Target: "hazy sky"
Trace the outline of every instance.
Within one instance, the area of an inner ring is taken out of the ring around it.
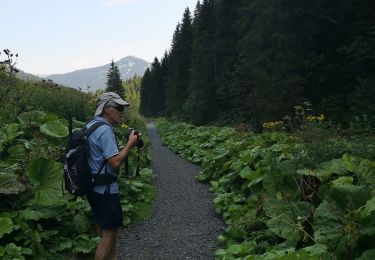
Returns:
[[[17,62],[17,67],[29,73],[38,74],[64,73],[79,69],[103,65],[109,63],[112,59],[117,60],[130,55],[138,57],[150,62],[156,57],[161,58],[165,50],[170,48],[173,33],[178,22],[182,20],[183,12],[187,6],[192,13],[198,0],[0,0],[0,13],[1,17],[0,34],[0,46],[1,50],[6,48],[19,55]],[[0,59],[5,59],[2,52]]]

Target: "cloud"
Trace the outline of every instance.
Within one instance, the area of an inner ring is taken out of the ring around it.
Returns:
[[[109,6],[120,5],[126,5],[138,3],[142,1],[143,0],[103,0],[103,2],[104,4]]]

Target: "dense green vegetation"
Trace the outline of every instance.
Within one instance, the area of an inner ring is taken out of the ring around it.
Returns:
[[[13,73],[3,69],[0,73],[0,103],[1,107],[0,118],[2,125],[0,129],[0,259],[23,259],[27,258],[48,259],[77,259],[91,258],[99,239],[94,227],[93,218],[87,201],[81,198],[77,199],[63,191],[63,159],[68,132],[68,117],[72,115],[75,128],[82,127],[85,121],[93,116],[95,104],[95,96],[72,89],[57,85],[50,81],[44,82],[34,82],[18,80]],[[144,133],[145,145],[141,152],[141,174],[131,179],[124,179],[124,166],[120,170],[121,201],[124,214],[123,225],[128,225],[150,213],[149,207],[155,192],[151,185],[152,173],[148,168],[150,157],[145,122],[138,112],[140,78],[135,78],[124,83],[123,92],[133,105],[126,113],[125,123],[116,129],[119,143],[126,142],[123,136],[129,126],[134,127]],[[130,174],[135,175],[137,151],[130,153],[129,162]]]
[[[12,122],[16,120],[16,116],[20,113],[35,110],[42,110],[51,112],[63,118],[68,119],[70,115],[81,121],[87,120],[92,112],[92,108],[96,105],[91,102],[92,96],[74,89],[69,88],[58,85],[50,81],[38,82],[19,80],[15,75],[2,72],[0,72],[0,107],[1,105],[0,117],[3,123]]]
[[[123,97],[124,89],[123,90],[122,85],[121,76],[119,70],[117,66],[114,62],[113,59],[110,64],[110,66],[107,73],[107,79],[105,92],[114,92],[118,94],[122,97]]]
[[[253,130],[261,131],[263,122],[278,120],[293,111],[293,107],[305,101],[311,102],[318,113],[324,112],[332,121],[348,125],[356,116],[361,117],[365,114],[369,122],[374,125],[375,76],[374,72],[375,32],[375,2],[371,0],[321,0],[317,1],[297,0],[204,0],[198,2],[192,16],[187,8],[173,35],[171,48],[160,61],[155,59],[149,70],[145,73],[142,84],[142,113],[147,116],[161,116],[174,117],[200,125],[213,122],[228,123],[245,123],[251,126]]]
[[[273,131],[257,135],[239,129],[202,126],[198,127],[184,123],[172,123],[160,120],[157,127],[163,141],[176,152],[185,158],[201,165],[198,180],[210,183],[211,190],[215,195],[214,202],[217,212],[221,214],[227,225],[225,232],[219,238],[222,248],[216,251],[216,259],[373,259],[375,255],[375,199],[375,138],[347,132],[340,136],[336,131],[330,131],[322,121],[310,116],[302,120],[301,129],[293,134]]]

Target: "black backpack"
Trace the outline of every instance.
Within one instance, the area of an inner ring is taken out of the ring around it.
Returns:
[[[82,129],[72,132],[72,127],[70,121],[69,132],[69,137],[67,145],[65,154],[64,171],[64,175],[65,189],[70,193],[77,196],[82,196],[86,194],[93,188],[94,184],[94,179],[91,172],[88,162],[89,150],[89,145],[88,138],[92,132],[93,132],[100,126],[106,124],[105,122],[96,122],[87,129],[86,124]]]

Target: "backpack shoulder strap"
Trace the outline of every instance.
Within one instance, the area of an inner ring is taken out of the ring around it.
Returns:
[[[91,135],[92,131],[93,132],[99,127],[103,125],[110,125],[108,124],[107,123],[102,121],[97,121],[99,122],[96,122],[88,128],[86,130],[85,128],[85,133],[87,137]]]

